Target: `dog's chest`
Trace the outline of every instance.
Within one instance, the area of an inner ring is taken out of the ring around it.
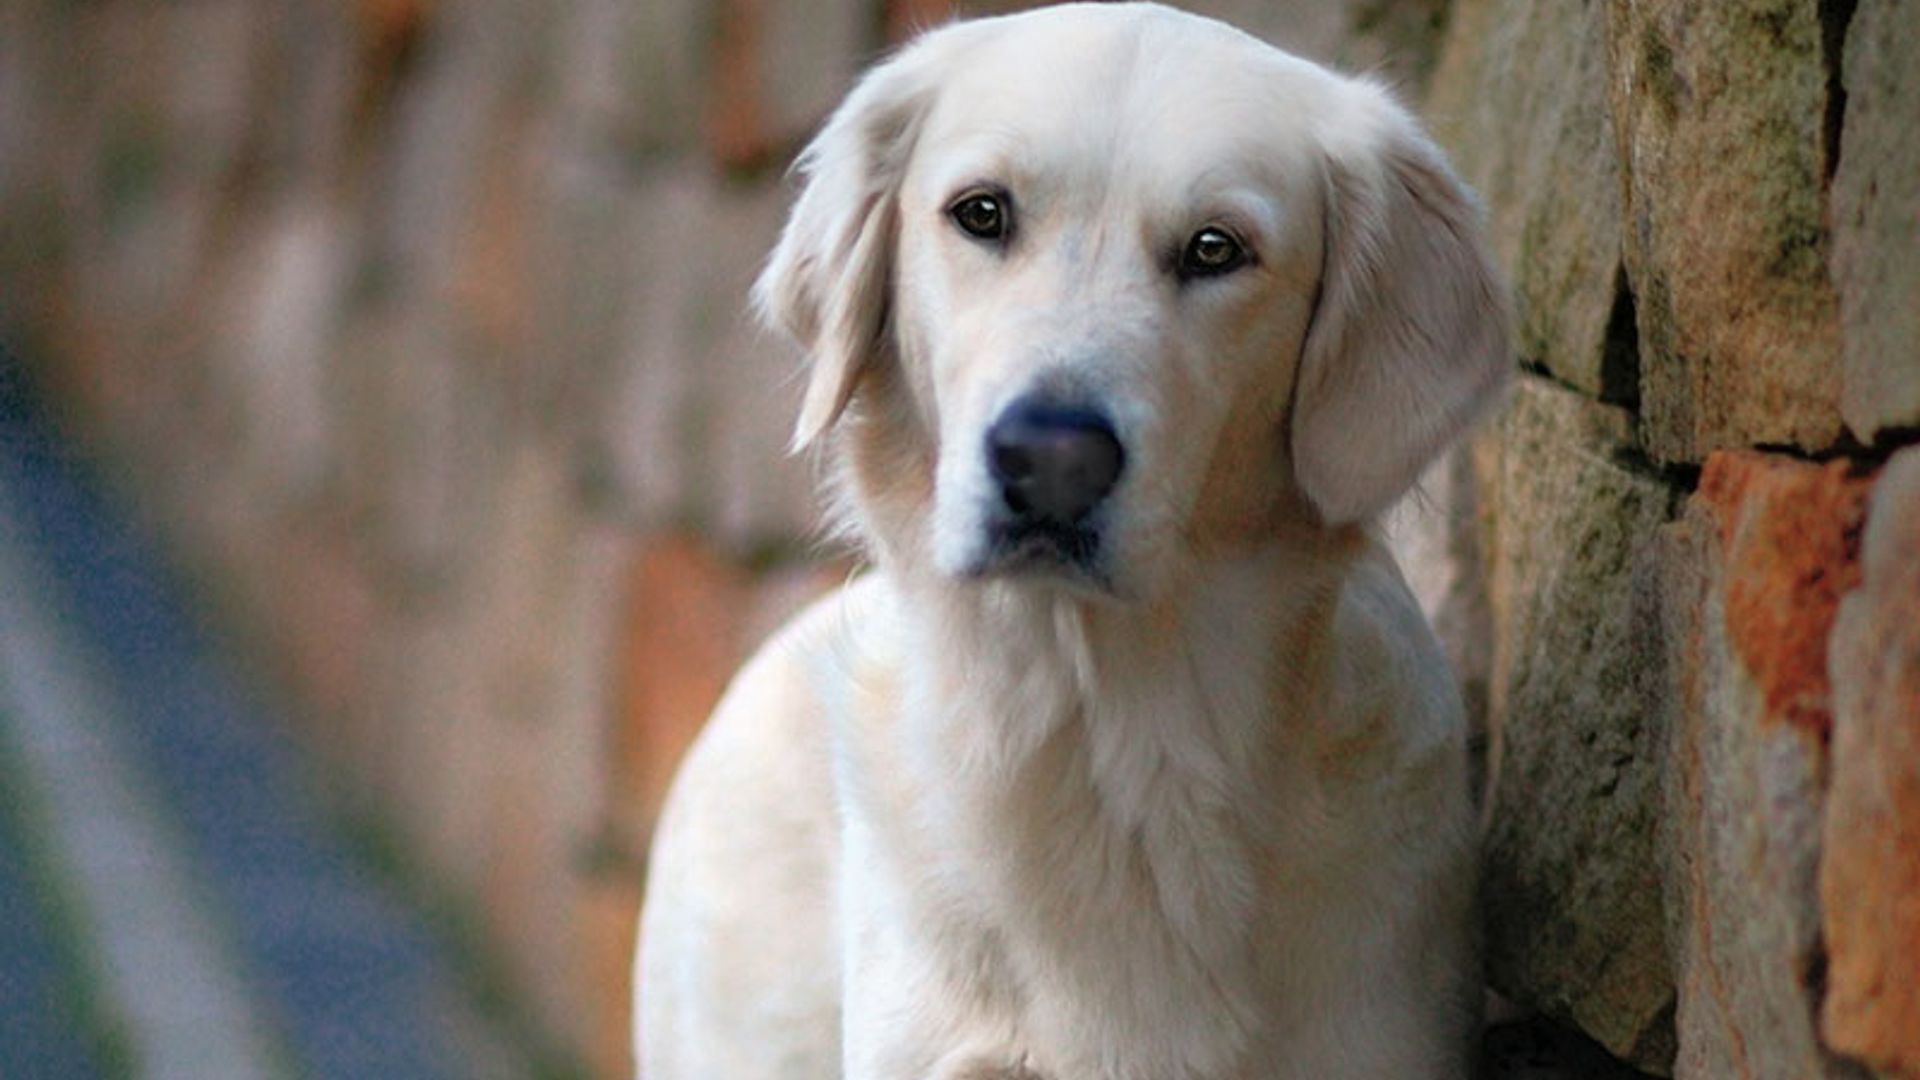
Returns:
[[[1221,655],[1215,665],[1160,661],[1110,648],[1092,658],[1026,653],[1027,663],[1000,663],[989,680],[981,658],[931,652],[944,663],[906,672],[888,762],[869,761],[892,779],[869,776],[855,788],[876,796],[873,856],[893,883],[908,936],[934,958],[947,1000],[972,1002],[1038,1062],[1071,1076],[1235,1078],[1272,1032],[1263,947],[1275,908],[1270,890],[1277,844],[1285,845],[1273,792],[1287,765],[1270,751],[1279,732],[1264,658]],[[956,659],[973,675],[962,693],[946,663]]]

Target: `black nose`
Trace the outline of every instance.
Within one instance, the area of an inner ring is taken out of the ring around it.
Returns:
[[[1023,397],[1008,407],[987,433],[987,451],[992,475],[999,483],[1006,503],[1013,512],[1052,524],[1069,525],[1084,517],[1115,486],[1124,465],[1124,452],[1108,419],[1089,409],[1055,404]]]

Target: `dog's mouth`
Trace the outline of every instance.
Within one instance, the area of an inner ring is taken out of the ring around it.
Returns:
[[[1106,593],[1112,592],[1112,583],[1104,565],[1100,530],[1089,522],[1061,523],[1016,519],[997,522],[988,528],[988,545],[983,557],[968,573],[968,577],[1048,578]]]

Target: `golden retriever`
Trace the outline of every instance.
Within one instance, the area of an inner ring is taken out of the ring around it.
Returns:
[[[811,366],[794,443],[825,453],[836,511],[873,569],[782,631],[741,673],[683,766],[659,826],[637,967],[638,1051],[646,1080],[1396,1080],[1464,1077],[1480,991],[1471,912],[1476,859],[1460,702],[1442,655],[1379,536],[1375,520],[1498,394],[1509,371],[1503,290],[1484,247],[1477,208],[1415,121],[1376,84],[1334,74],[1221,24],[1152,4],[1082,4],[955,24],[927,34],[866,75],[802,156],[803,192],[756,289],[761,311],[807,346]]]

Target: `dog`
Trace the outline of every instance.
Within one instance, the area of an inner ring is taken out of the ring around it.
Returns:
[[[821,454],[833,513],[872,567],[782,630],[744,667],[680,769],[655,835],[636,969],[637,1051],[646,1080],[1396,1080],[1465,1077],[1481,991],[1472,912],[1477,858],[1459,693],[1376,521],[1499,395],[1510,370],[1504,288],[1486,250],[1478,207],[1413,118],[1376,83],[1338,75],[1213,21],[1151,4],[1084,4],[951,24],[924,35],[866,74],[800,157],[801,192],[755,290],[759,310],[809,355],[794,445]]]

